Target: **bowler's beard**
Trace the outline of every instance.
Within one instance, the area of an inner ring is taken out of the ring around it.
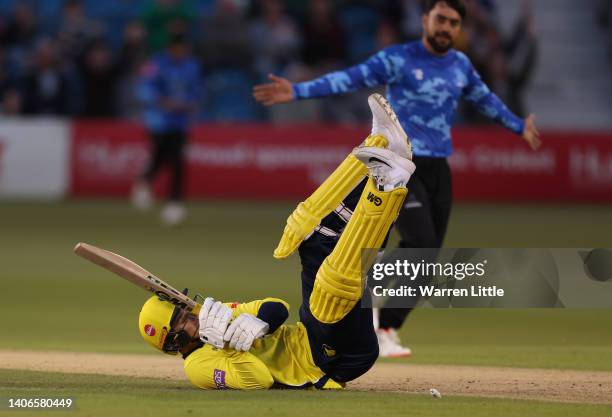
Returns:
[[[453,41],[450,35],[444,34],[439,32],[431,36],[427,36],[427,40],[430,45],[434,51],[440,54],[444,54],[448,52],[453,46]],[[444,44],[439,43],[437,38],[444,37],[448,40],[448,43]]]

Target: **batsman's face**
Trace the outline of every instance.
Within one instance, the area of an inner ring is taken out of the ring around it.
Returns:
[[[434,51],[440,54],[445,54],[451,49],[460,33],[462,21],[461,17],[457,11],[450,7],[444,2],[438,2],[434,8],[422,17],[425,38]]]
[[[194,315],[190,314],[185,310],[180,310],[171,324],[172,332],[176,334],[174,338],[174,342],[177,346],[179,350],[187,345],[195,339],[198,339],[199,321]]]
[[[199,327],[199,323],[197,318],[193,315],[183,310],[179,316],[177,320],[177,328],[181,331],[185,333],[192,338],[196,336],[198,332]]]

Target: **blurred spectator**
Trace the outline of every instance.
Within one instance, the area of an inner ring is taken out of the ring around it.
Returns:
[[[422,30],[422,22],[423,8],[421,0],[402,0],[402,9],[401,32],[405,40],[408,41],[414,40],[419,38]]]
[[[116,91],[119,78],[119,69],[113,60],[112,51],[104,40],[99,39],[94,41],[86,48],[83,58],[79,64],[79,70],[81,78],[83,91],[83,96],[82,105],[78,115],[85,117],[100,118],[115,116],[117,108]]]
[[[138,21],[132,21],[125,25],[119,55],[118,64],[123,74],[127,74],[139,69],[148,58],[146,39],[147,36],[145,27]]]
[[[6,49],[6,60],[3,61],[3,65],[7,65],[6,71],[16,74],[20,73],[26,68],[31,50],[35,43],[38,32],[37,20],[31,7],[26,2],[17,3],[10,16],[7,19],[4,27],[0,34],[0,42]]]
[[[194,13],[187,1],[179,0],[153,0],[145,10],[142,16],[142,21],[146,29],[148,36],[148,44],[151,51],[159,51],[167,46],[170,36],[175,33],[187,33],[189,23],[194,15]]]
[[[507,74],[506,87],[506,101],[509,108],[521,117],[525,117],[528,113],[524,101],[524,94],[536,66],[538,53],[537,42],[534,25],[534,19],[531,7],[531,0],[523,0],[523,10],[510,38],[505,43],[504,48],[504,52],[506,56],[506,61],[505,65]]]
[[[347,1],[345,5],[341,8],[339,17],[346,37],[346,57],[350,65],[367,59],[376,49],[376,36],[382,15],[382,11],[380,5],[376,1],[368,0],[355,0],[353,1]]]
[[[252,68],[253,55],[248,31],[246,30],[247,24],[244,14],[244,10],[238,6],[235,0],[216,0],[215,10],[212,15],[204,18],[201,26],[202,36],[200,46],[200,51],[206,71],[214,70],[220,68],[239,68],[248,69]]]
[[[11,17],[9,18],[5,27],[1,35],[1,43],[4,45],[22,47],[24,48],[31,47],[35,39],[37,32],[37,21],[32,9],[27,3],[17,3]]]
[[[486,8],[481,0],[464,0],[468,11],[467,17],[463,25],[462,35],[456,44],[456,48],[463,51],[467,55],[485,83],[495,92],[504,97],[506,91],[505,84],[506,80],[504,46],[502,38],[497,28],[494,24],[494,16],[489,12],[495,9],[488,2]],[[491,123],[489,119],[472,106],[462,102],[460,112],[463,116],[465,121],[473,123]]]
[[[2,97],[0,112],[4,116],[16,116],[22,113],[22,98],[20,92],[15,88],[11,88],[3,93]]]
[[[463,50],[468,56],[486,84],[495,87],[499,74],[496,73],[492,65],[500,60],[503,56],[503,51],[501,47],[501,38],[497,30],[493,25],[491,15],[480,4],[480,0],[465,0],[468,14],[463,26],[463,43],[456,46]]]
[[[386,21],[385,25],[391,25],[398,32],[398,37],[402,42],[415,40],[420,38],[422,30],[423,0],[386,0],[383,4],[383,11]]]
[[[596,14],[598,22],[601,27],[610,29],[612,25],[612,0],[597,0],[596,7]]]
[[[5,51],[0,46],[0,113],[7,115],[12,115],[19,114],[22,108],[21,101],[21,95],[14,82],[8,70],[8,64],[7,66]]]
[[[7,90],[11,87],[12,81],[8,68],[5,51],[4,48],[0,47],[0,96],[2,96],[6,90]]]
[[[326,72],[338,66],[344,59],[344,47],[345,41],[343,32],[339,21],[333,9],[333,5],[331,0],[311,0],[309,4],[309,8],[307,17],[302,29],[303,35],[303,42],[301,54],[302,61],[307,65],[314,68],[316,72]]]
[[[46,38],[39,41],[35,48],[32,67],[30,72],[26,76],[23,82],[24,105],[24,113],[30,114],[68,115],[69,110],[69,93],[68,78],[61,66],[58,58],[56,41]]]
[[[510,109],[521,117],[525,117],[528,112],[525,107],[523,96],[531,75],[535,67],[537,55],[537,46],[530,0],[523,0],[521,16],[515,26],[509,39],[505,40],[498,29],[495,14],[496,9],[495,3],[490,0],[465,0],[468,7],[468,17],[464,25],[462,40],[457,46],[469,56],[474,66],[491,89],[507,100],[507,104]],[[471,107],[462,105],[462,111],[465,121],[475,123],[488,123],[487,119]]]
[[[380,25],[377,32],[376,40],[377,50],[396,44],[400,42],[400,38],[395,26],[388,20],[383,20]]]
[[[64,55],[70,59],[80,57],[85,48],[93,39],[101,36],[103,29],[100,23],[85,16],[82,0],[66,0],[63,7],[60,26],[58,32],[58,38]]]
[[[259,17],[254,20],[250,27],[250,35],[252,48],[255,55],[255,66],[261,77],[274,72],[283,72],[291,64],[297,60],[300,46],[300,37],[296,25],[291,17],[285,13],[283,4],[281,0],[259,0],[258,4],[260,13]]]
[[[148,49],[146,41],[146,31],[143,25],[140,21],[131,21],[125,26],[122,39],[121,47],[118,55],[117,64],[119,75],[118,86],[116,91],[117,99],[118,112],[122,117],[130,119],[135,119],[139,117],[141,112],[140,105],[137,95],[137,91],[140,75],[140,70],[148,59]]]
[[[603,29],[607,29],[608,33],[608,40],[609,56],[612,60],[612,0],[597,0],[596,7],[596,17],[598,22]]]

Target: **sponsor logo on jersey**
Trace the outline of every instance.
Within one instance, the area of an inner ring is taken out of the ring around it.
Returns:
[[[379,206],[382,204],[382,200],[381,198],[376,196],[372,193],[370,192],[367,197],[367,200],[374,204],[375,206]]]
[[[336,356],[336,350],[328,345],[324,344],[322,346],[324,355],[328,357],[332,357]]]
[[[214,381],[217,388],[218,389],[226,389],[226,385],[225,378],[226,372],[222,370],[218,369],[214,369]]]
[[[419,81],[423,80],[424,76],[424,71],[421,69],[415,69],[411,72],[413,72],[415,79]]]
[[[156,330],[153,325],[149,324],[148,324],[144,326],[144,332],[149,336],[153,336],[156,334]]]

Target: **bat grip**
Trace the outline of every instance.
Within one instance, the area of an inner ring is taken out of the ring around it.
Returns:
[[[201,304],[196,304],[193,308],[190,313],[195,316],[197,317],[198,316],[202,306]]]

